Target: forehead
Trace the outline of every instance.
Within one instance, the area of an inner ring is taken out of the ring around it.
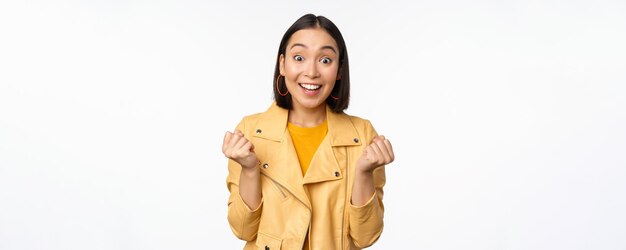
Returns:
[[[310,49],[316,50],[329,45],[337,49],[337,45],[335,41],[330,34],[321,28],[312,28],[308,29],[303,29],[293,33],[287,45],[287,50],[289,50],[293,44],[302,44],[306,46]]]

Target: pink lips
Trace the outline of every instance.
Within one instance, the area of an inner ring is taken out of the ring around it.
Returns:
[[[322,88],[320,87],[314,90],[308,89],[301,85],[300,83],[300,86],[304,93],[309,96],[314,96],[320,93],[320,92]],[[308,85],[314,85],[312,84],[306,84]],[[305,84],[307,83],[303,83]]]

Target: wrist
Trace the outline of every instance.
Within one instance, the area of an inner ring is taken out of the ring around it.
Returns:
[[[371,170],[364,170],[358,169],[355,171],[355,175],[358,177],[373,177],[373,169]]]
[[[238,162],[241,166],[242,167],[242,171],[245,170],[258,169],[259,165],[260,167],[261,162],[257,160],[256,161],[246,160],[247,161]]]
[[[356,171],[356,173],[357,175],[362,174],[373,174],[373,172],[375,168],[373,169],[368,169],[367,167],[363,166],[357,166]]]
[[[246,175],[249,176],[254,175],[258,175],[260,173],[260,169],[255,165],[254,167],[242,167],[241,172],[242,175]]]

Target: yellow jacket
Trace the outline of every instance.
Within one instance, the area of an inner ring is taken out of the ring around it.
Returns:
[[[382,232],[384,207],[382,202],[385,179],[384,165],[374,171],[375,193],[365,205],[357,207],[350,203],[355,173],[355,164],[365,148],[377,134],[369,121],[353,116],[334,113],[327,107],[328,132],[312,159],[307,173],[303,179],[295,149],[287,128],[288,110],[278,107],[275,103],[265,112],[244,117],[237,127],[253,144],[258,158],[261,162],[261,171],[262,201],[258,208],[249,208],[243,201],[239,194],[238,185],[241,165],[229,159],[228,168],[227,186],[230,192],[228,203],[228,220],[233,233],[239,238],[248,242],[243,249],[302,249],[308,231],[310,231],[310,250],[358,249],[370,246],[377,240]]]

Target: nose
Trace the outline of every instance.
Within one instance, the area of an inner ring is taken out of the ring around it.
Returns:
[[[316,78],[320,76],[320,74],[317,68],[317,66],[318,66],[316,62],[311,60],[307,66],[305,73],[306,76],[310,78]]]

